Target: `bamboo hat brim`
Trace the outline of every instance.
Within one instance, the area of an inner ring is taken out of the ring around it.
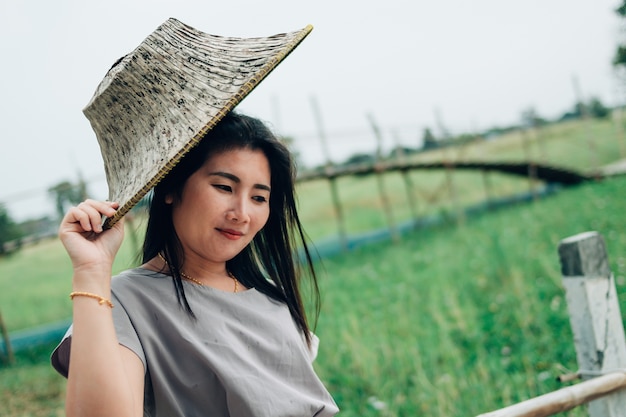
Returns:
[[[118,202],[120,206],[115,215],[105,220],[105,228],[111,227],[144,197],[212,128],[266,77],[313,29],[310,25],[298,31],[257,38],[237,38],[212,35],[197,30],[171,17],[145,39],[134,51],[125,56],[110,69],[83,111],[95,132],[101,149],[109,192],[109,200]]]

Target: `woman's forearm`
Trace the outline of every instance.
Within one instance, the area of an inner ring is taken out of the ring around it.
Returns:
[[[141,416],[143,404],[143,366],[138,356],[124,354],[124,348],[119,345],[114,326],[111,307],[88,296],[80,295],[73,298],[73,326],[67,392],[66,412],[68,416]],[[73,282],[73,291],[94,294],[110,300],[111,296],[110,283],[110,272],[106,271],[106,276],[96,277],[92,274],[103,274],[104,272],[76,271]]]

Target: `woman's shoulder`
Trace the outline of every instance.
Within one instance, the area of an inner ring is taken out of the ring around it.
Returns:
[[[111,282],[112,290],[117,291],[127,289],[129,290],[133,288],[140,288],[144,289],[152,287],[160,287],[169,281],[169,276],[160,272],[154,271],[141,267],[128,269],[123,271],[113,277]]]

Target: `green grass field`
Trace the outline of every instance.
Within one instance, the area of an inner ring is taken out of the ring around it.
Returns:
[[[562,238],[593,229],[605,235],[613,271],[616,275],[622,312],[626,311],[626,221],[625,176],[566,189],[551,197],[469,218],[462,224],[450,223],[405,234],[396,245],[384,241],[326,259],[320,268],[324,307],[316,330],[322,341],[316,367],[342,409],[341,416],[398,416],[423,415],[472,416],[559,388],[555,378],[559,373],[577,369],[558,264],[557,245]],[[72,310],[68,297],[72,269],[58,241],[48,241],[0,260],[0,309],[10,331],[68,318]],[[18,365],[0,367],[0,414],[10,416],[63,416],[64,382],[47,364],[50,346],[18,355]],[[347,231],[352,234],[387,226],[372,178],[344,178],[339,185],[345,206]],[[533,153],[542,148],[552,164],[589,169],[588,140],[584,123],[551,126],[538,134],[546,143],[531,146]],[[327,185],[323,181],[299,185],[302,218],[313,241],[337,234]],[[418,193],[419,215],[455,210],[443,186],[444,172],[412,172],[411,178]],[[439,151],[492,160],[499,151],[504,157],[521,160],[524,156],[521,137],[513,135],[497,141],[483,142],[460,149]],[[593,123],[599,165],[619,159],[620,147],[610,121]],[[480,174],[457,172],[453,180],[459,196],[454,203],[463,206],[485,199]],[[404,185],[398,174],[384,177],[397,222],[411,217]],[[500,195],[529,189],[528,180],[494,176],[493,181]],[[114,269],[118,271],[132,265],[136,249],[127,238]],[[582,416],[585,409],[578,409],[563,415]],[[418,158],[437,158],[436,152]]]
[[[605,236],[617,282],[622,311],[626,313],[626,290],[624,284],[626,244],[626,223],[622,214],[626,208],[626,177],[564,191],[558,195],[539,202],[506,209],[470,220],[462,227],[449,225],[411,233],[395,245],[384,243],[368,246],[346,256],[337,256],[325,261],[324,308],[319,325],[319,334],[324,342],[318,369],[344,408],[346,416],[418,415],[471,416],[560,388],[554,378],[566,369],[577,370],[574,349],[561,282],[557,248],[560,239],[583,231],[597,230]],[[371,406],[373,397],[387,405],[382,413]],[[585,415],[579,409],[567,415]]]

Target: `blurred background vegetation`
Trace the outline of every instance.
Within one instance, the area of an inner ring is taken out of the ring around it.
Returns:
[[[338,227],[328,182],[323,179],[298,183],[300,212],[308,234],[324,257],[319,263],[324,306],[316,330],[322,341],[316,367],[346,416],[475,415],[560,388],[555,376],[578,369],[565,303],[556,249],[561,239],[590,229],[600,232],[606,240],[623,316],[626,311],[626,176],[592,179],[578,186],[564,187],[527,177],[453,169],[409,172],[410,193],[402,172],[383,174],[385,193],[390,201],[392,225],[384,210],[374,175],[337,178],[347,235],[371,237],[371,231],[397,229],[400,238],[394,242],[387,236],[361,240],[346,252],[337,245]],[[608,108],[597,98],[577,101],[556,120],[546,120],[531,107],[524,111],[517,125],[454,135],[443,129],[425,128],[419,146],[395,149],[387,155],[356,153],[336,166],[381,162],[401,156],[412,161],[528,161],[567,169],[592,177],[604,167],[626,159],[626,139],[621,107]],[[61,213],[89,195],[89,184],[79,176],[47,188],[58,215],[15,222],[5,205],[0,204],[0,312],[9,334],[71,318],[70,287],[71,265],[55,235]],[[9,365],[5,352],[0,352],[5,365],[0,365],[0,414],[8,416],[63,416],[64,380],[50,368],[48,360],[54,342],[16,351],[15,362]],[[116,262],[114,273],[135,265],[145,214],[145,200],[129,216],[127,237]],[[614,63],[618,74],[626,69],[626,45],[617,45]],[[583,407],[563,415],[586,416]],[[302,173],[326,169],[322,167],[302,167]],[[616,12],[626,18],[626,2]],[[415,220],[437,219],[429,224]]]

